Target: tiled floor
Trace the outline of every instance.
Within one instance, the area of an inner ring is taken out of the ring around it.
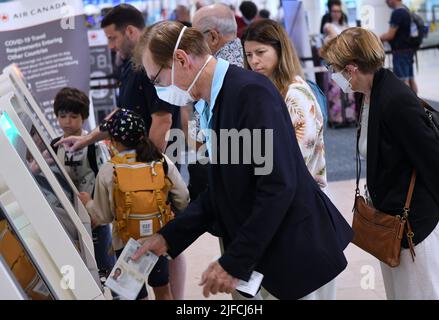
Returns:
[[[377,260],[354,245],[350,244],[345,251],[349,264],[345,271],[340,274],[337,283],[337,299],[347,299],[351,300],[362,299],[385,299],[385,293],[379,264]],[[205,234],[196,241],[185,253],[188,266],[186,292],[186,299],[204,299],[201,289],[198,285],[202,273],[211,261],[219,255],[219,245],[217,239],[207,234]],[[355,182],[351,180],[338,182],[330,183],[329,188],[329,193],[332,200],[342,213],[346,220],[350,223],[352,219],[352,208]],[[231,299],[228,295],[221,294],[212,296],[208,299]]]

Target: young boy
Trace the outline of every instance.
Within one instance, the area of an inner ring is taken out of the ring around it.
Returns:
[[[64,167],[77,188],[79,192],[86,192],[93,194],[96,177],[100,165],[107,161],[109,157],[105,147],[101,144],[93,144],[88,147],[76,152],[67,152],[62,145],[54,148],[54,144],[63,137],[87,135],[87,131],[82,129],[84,121],[89,117],[89,99],[86,94],[76,88],[65,87],[58,92],[55,98],[54,105],[54,112],[56,116],[60,127],[64,131],[64,136],[54,139],[51,144]],[[114,254],[109,254],[112,244],[110,225],[100,225],[93,229],[93,238],[96,262],[101,275],[106,277],[112,269],[115,263],[115,258]]]

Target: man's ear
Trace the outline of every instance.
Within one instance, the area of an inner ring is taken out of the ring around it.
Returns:
[[[210,35],[212,38],[212,43],[214,46],[218,45],[220,38],[219,32],[213,29],[210,31]]]
[[[354,64],[348,64],[345,68],[349,73],[350,74],[351,74],[358,70],[358,66]]]
[[[128,25],[125,29],[125,33],[129,39],[134,41],[136,37],[139,32],[139,30],[135,27],[131,25]]]
[[[175,53],[175,63],[180,65],[182,67],[187,67],[189,63],[189,57],[185,51],[181,49],[177,49]]]

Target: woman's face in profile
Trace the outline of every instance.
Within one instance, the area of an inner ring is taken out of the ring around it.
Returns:
[[[249,65],[252,70],[259,73],[263,74],[268,77],[272,77],[274,70],[278,67],[279,59],[276,50],[270,45],[264,44],[260,42],[254,41],[245,41],[244,46],[246,58]]]

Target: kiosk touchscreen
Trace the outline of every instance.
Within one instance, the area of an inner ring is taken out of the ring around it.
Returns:
[[[23,121],[32,122],[35,128],[33,130],[39,137],[34,138],[39,140],[41,146],[46,146],[50,150],[46,153],[49,157],[51,153],[56,158],[55,154],[51,152],[50,142],[58,136],[43,114],[39,106],[28,87],[27,83],[25,79],[17,66],[14,64],[5,68],[0,76],[0,97],[7,96],[13,93],[15,99],[10,99],[15,111]],[[86,210],[82,203],[76,201],[76,197],[72,197],[72,199],[75,210],[86,227],[91,237],[90,221]],[[71,186],[64,190],[71,189],[73,193],[77,193],[77,189],[65,170],[56,159],[51,159],[58,164],[55,172],[61,172],[64,181],[60,181],[61,185],[69,184]],[[100,155],[103,163],[110,157],[102,151]],[[58,179],[60,174],[56,174]],[[22,118],[29,118],[27,120]]]
[[[58,275],[71,267],[77,278],[79,273],[82,277],[81,281],[76,281],[76,288],[57,294],[54,298],[65,296],[67,291],[71,293],[71,298],[92,299],[102,298],[97,271],[96,263],[94,259],[93,245],[90,235],[89,218],[78,198],[76,189],[58,161],[47,141],[43,136],[39,127],[35,125],[33,119],[25,112],[18,114],[15,110],[15,105],[19,103],[16,94],[10,93],[0,98],[0,149],[2,153],[0,160],[0,175],[4,180],[8,188],[7,193],[0,196],[2,202],[12,198],[19,204],[22,214],[28,221],[44,250],[38,250],[47,252],[54,264],[52,268]],[[85,216],[79,217],[76,209],[82,206]],[[45,258],[41,257],[42,263],[47,262]],[[59,289],[59,284],[54,286]]]

